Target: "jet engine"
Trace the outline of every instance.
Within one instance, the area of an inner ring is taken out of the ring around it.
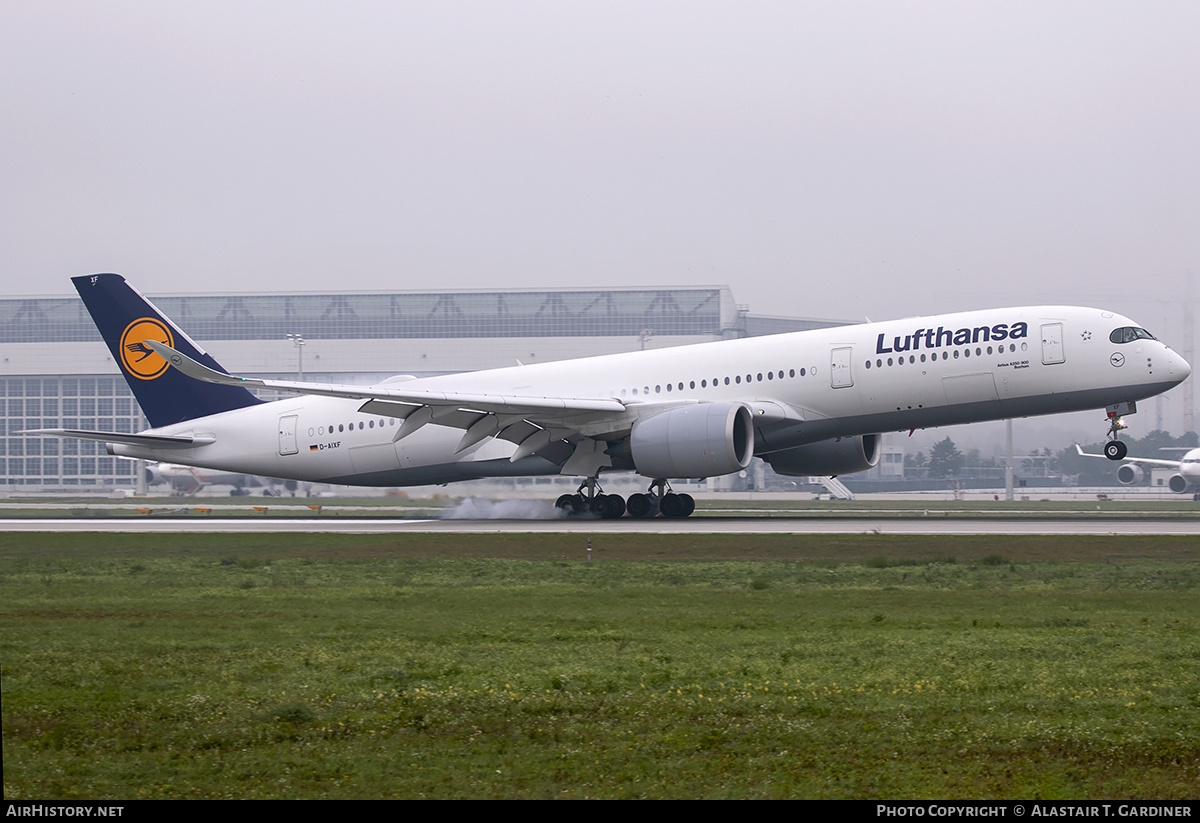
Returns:
[[[861,471],[874,467],[879,461],[881,453],[881,435],[868,435],[840,438],[818,442],[764,455],[764,459],[777,474],[788,476],[833,476]]]
[[[742,403],[723,402],[688,405],[634,421],[628,442],[629,455],[638,473],[651,478],[704,478],[737,472],[747,467],[754,453],[754,430],[750,409]]]
[[[1139,465],[1126,463],[1120,466],[1116,472],[1116,477],[1119,483],[1123,485],[1135,485],[1143,482],[1145,475],[1143,470]]]
[[[1189,488],[1189,483],[1186,478],[1179,474],[1175,474],[1168,480],[1168,486],[1173,493],[1180,494],[1184,493]]]

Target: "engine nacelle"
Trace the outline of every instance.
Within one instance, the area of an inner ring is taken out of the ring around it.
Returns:
[[[1116,476],[1119,483],[1123,485],[1133,485],[1142,483],[1145,476],[1143,469],[1139,465],[1126,463],[1119,467],[1116,472]]]
[[[881,435],[868,435],[839,438],[801,446],[762,456],[776,473],[787,476],[833,476],[867,470],[877,465],[881,454]]]
[[[1175,474],[1168,480],[1168,486],[1173,493],[1180,494],[1184,493],[1189,488],[1189,483],[1186,478],[1179,474]]]
[[[629,455],[638,473],[651,478],[703,478],[724,475],[747,468],[754,453],[754,433],[752,415],[745,404],[724,402],[689,405],[637,420],[633,424],[629,440]]]

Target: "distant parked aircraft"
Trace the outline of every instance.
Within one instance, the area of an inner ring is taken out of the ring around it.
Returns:
[[[1200,489],[1200,448],[1187,450],[1181,460],[1126,457],[1122,458],[1124,462],[1116,471],[1117,481],[1124,485],[1138,485],[1146,478],[1142,466],[1160,466],[1174,469],[1176,473],[1169,478],[1168,487],[1173,493],[1183,494],[1192,489],[1194,499],[1200,499],[1200,495],[1195,490]],[[1085,453],[1080,445],[1076,444],[1078,454],[1085,457],[1103,458],[1107,456]]]

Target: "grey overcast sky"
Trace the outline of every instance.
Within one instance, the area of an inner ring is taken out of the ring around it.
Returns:
[[[326,290],[725,284],[755,313],[862,319],[1026,303],[1098,304],[1130,315],[1165,338],[1181,336],[1180,303],[1200,269],[1200,3],[1072,1],[606,2],[402,2],[5,0],[0,5],[0,288],[7,294],[70,294],[70,275],[117,270],[146,292]]]

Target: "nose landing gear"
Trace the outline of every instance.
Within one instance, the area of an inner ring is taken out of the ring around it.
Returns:
[[[1122,415],[1136,413],[1136,405],[1133,401],[1106,406],[1106,414],[1110,424],[1108,435],[1109,440],[1105,445],[1103,450],[1106,457],[1111,460],[1116,461],[1126,458],[1128,450],[1127,445],[1118,439],[1119,432],[1127,428],[1126,424],[1123,422]]]

